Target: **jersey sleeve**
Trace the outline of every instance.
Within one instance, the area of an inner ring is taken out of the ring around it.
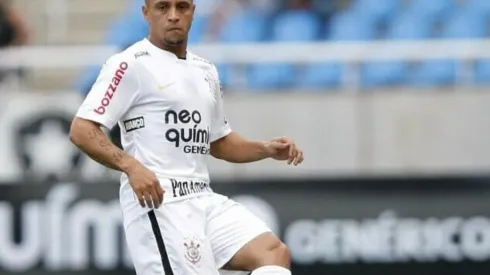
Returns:
[[[126,59],[120,55],[116,55],[108,60],[101,70],[96,81],[75,116],[99,123],[109,129],[113,128],[124,114],[135,104],[138,94],[139,87],[137,77],[135,73],[134,63]]]
[[[216,87],[215,100],[215,107],[213,121],[211,129],[211,137],[210,141],[213,142],[226,136],[232,132],[232,130],[227,120],[224,110],[224,106],[223,91],[220,82],[219,76],[217,71],[215,68],[214,73],[216,84],[215,82]]]

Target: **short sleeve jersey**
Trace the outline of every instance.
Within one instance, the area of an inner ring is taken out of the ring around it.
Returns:
[[[146,166],[156,174],[166,192],[165,197],[166,202],[201,194],[210,190],[207,163],[211,143],[229,134],[231,129],[224,115],[222,94],[218,74],[215,66],[210,62],[190,52],[184,61],[172,53],[163,50],[155,46],[148,40],[144,39],[110,58],[103,67],[95,83],[77,113],[78,117],[96,122],[110,129],[118,123],[121,129],[121,142],[125,151]],[[127,197],[129,209],[133,207],[134,197],[128,183],[127,176],[122,174],[121,200]]]

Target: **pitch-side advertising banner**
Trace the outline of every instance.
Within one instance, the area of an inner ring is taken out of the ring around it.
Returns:
[[[214,183],[214,189],[239,201],[264,220],[292,250],[293,275],[351,274],[368,275],[390,274],[412,275],[490,274],[490,179],[469,179],[391,180],[296,181],[278,181],[239,183]],[[123,237],[118,199],[118,183],[83,184],[66,182],[45,185],[32,183],[0,185],[0,274],[18,273],[40,275],[58,272],[62,274],[134,274],[129,254]]]

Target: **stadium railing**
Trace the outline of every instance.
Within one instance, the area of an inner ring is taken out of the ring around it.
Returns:
[[[291,63],[340,62],[351,65],[346,83],[350,86],[357,86],[359,77],[359,64],[370,61],[386,61],[390,60],[411,61],[417,61],[433,59],[451,59],[466,62],[469,66],[473,61],[490,58],[490,38],[480,40],[435,40],[413,41],[387,41],[361,42],[328,42],[306,43],[270,43],[248,44],[212,44],[192,45],[191,49],[196,53],[216,63],[247,64],[252,64],[282,62]],[[37,69],[56,68],[75,68],[102,64],[108,56],[117,51],[116,47],[108,46],[30,46],[0,50],[0,68],[6,69],[25,68]],[[458,72],[463,79],[471,77],[469,70],[465,70],[464,67]]]

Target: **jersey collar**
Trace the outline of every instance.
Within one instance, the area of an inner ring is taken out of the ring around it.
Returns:
[[[147,39],[149,38],[144,38],[143,42],[144,42],[149,49],[151,51],[158,54],[164,55],[170,58],[174,59],[185,60],[177,57],[174,53],[164,50],[156,46]],[[188,59],[188,55],[187,53],[187,57],[186,59]]]

